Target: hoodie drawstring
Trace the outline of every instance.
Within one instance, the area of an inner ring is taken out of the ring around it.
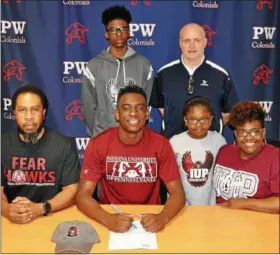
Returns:
[[[115,81],[115,85],[117,85],[117,82],[120,70],[120,61],[117,59],[116,59],[118,64],[117,75],[116,73]],[[124,86],[126,86],[126,77],[125,64],[123,59],[122,63],[123,61],[123,66],[124,80]]]
[[[124,86],[126,86],[126,75],[125,68],[124,59],[123,61],[123,66],[124,80]]]
[[[120,68],[120,61],[117,59],[116,59],[118,64],[117,75],[116,73],[115,81],[115,85],[117,85],[117,82]]]

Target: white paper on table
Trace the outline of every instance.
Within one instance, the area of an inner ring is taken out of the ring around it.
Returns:
[[[141,221],[134,221],[133,224],[138,228],[131,227],[128,232],[122,233],[116,233],[111,231],[110,233],[109,242],[109,250],[128,249],[157,249],[158,247],[157,243],[156,234],[154,233],[147,232],[142,226],[140,222]]]

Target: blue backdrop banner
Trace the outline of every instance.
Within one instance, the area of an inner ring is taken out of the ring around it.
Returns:
[[[81,158],[88,141],[82,116],[82,107],[80,97],[83,72],[89,60],[101,52],[108,44],[104,37],[104,27],[101,22],[101,14],[104,9],[116,4],[124,5],[131,11],[133,19],[130,25],[131,35],[129,43],[136,51],[150,59],[155,71],[165,64],[180,57],[179,38],[179,32],[184,23],[195,22],[204,26],[208,40],[208,45],[206,51],[207,58],[223,67],[231,74],[236,86],[237,92],[241,100],[254,100],[262,105],[266,113],[267,138],[280,138],[279,114],[280,106],[279,102],[280,88],[278,83],[280,76],[276,68],[280,66],[279,37],[279,14],[280,10],[279,1],[275,0],[201,1],[160,1],[146,0],[116,1],[58,0],[54,1],[10,0],[2,0],[1,10],[2,16],[1,24],[2,76],[2,133],[16,128],[11,103],[11,96],[16,89],[28,83],[34,84],[42,88],[46,93],[50,102],[50,107],[46,124],[50,127],[58,130],[68,136],[75,137]],[[161,119],[156,109],[152,109],[149,126],[157,131],[161,129]],[[230,141],[232,137],[229,129],[225,129],[225,134]]]

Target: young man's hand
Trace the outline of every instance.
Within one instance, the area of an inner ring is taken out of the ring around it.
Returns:
[[[125,232],[129,230],[133,221],[133,218],[122,214],[109,214],[106,218],[106,226],[110,231],[117,232]]]
[[[141,218],[141,223],[144,229],[149,232],[158,232],[164,229],[166,222],[166,220],[160,215],[162,214],[143,214]]]

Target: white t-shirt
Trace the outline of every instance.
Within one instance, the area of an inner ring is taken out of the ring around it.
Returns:
[[[173,136],[170,140],[173,150],[175,154],[177,163],[179,167],[186,198],[186,205],[212,205],[216,204],[216,194],[212,183],[214,163],[219,150],[226,142],[225,138],[216,131],[209,131],[206,137],[202,139],[195,139],[190,137],[187,132],[186,132]]]

